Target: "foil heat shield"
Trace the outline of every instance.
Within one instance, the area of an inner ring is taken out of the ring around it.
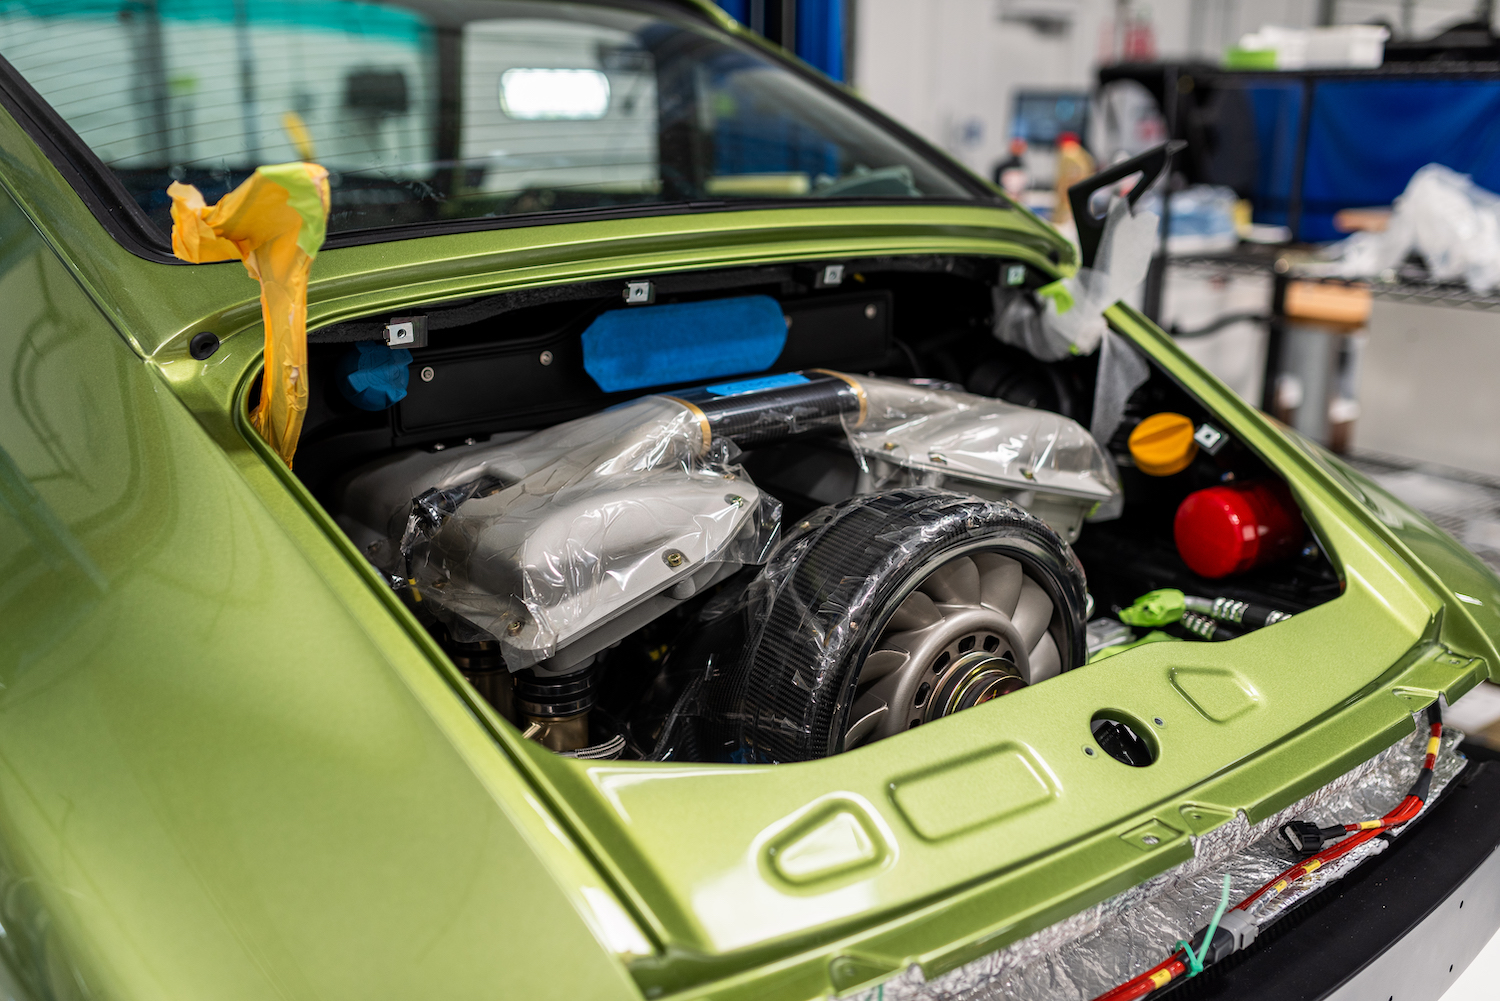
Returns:
[[[876,988],[855,995],[863,1001],[1088,1001],[1161,961],[1176,948],[1176,943],[1207,925],[1219,901],[1224,873],[1232,877],[1231,903],[1237,902],[1299,860],[1278,833],[1280,826],[1297,818],[1327,826],[1383,816],[1404,798],[1421,768],[1428,738],[1424,719],[1416,732],[1274,816],[1251,825],[1241,816],[1194,841],[1195,858],[1011,945],[928,982],[915,965]],[[1293,885],[1264,908],[1250,913],[1262,930],[1292,907],[1388,847],[1388,841],[1376,838]],[[1445,728],[1424,813],[1467,763],[1457,748],[1463,733]],[[1410,823],[1392,831],[1398,838]]]

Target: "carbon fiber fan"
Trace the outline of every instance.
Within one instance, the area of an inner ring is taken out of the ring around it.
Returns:
[[[1085,662],[1085,580],[1069,547],[1045,523],[1012,504],[927,488],[914,488],[858,497],[818,511],[797,525],[765,570],[748,647],[728,706],[717,700],[737,726],[739,742],[755,760],[792,761],[823,757],[895,734],[1051,677]]]

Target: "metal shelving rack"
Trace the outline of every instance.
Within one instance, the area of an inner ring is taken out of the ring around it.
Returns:
[[[1211,155],[1216,138],[1200,104],[1214,89],[1239,88],[1271,82],[1301,86],[1301,100],[1285,207],[1287,225],[1296,234],[1304,215],[1304,177],[1313,118],[1311,111],[1316,87],[1324,81],[1424,81],[1477,80],[1500,81],[1500,61],[1437,61],[1389,62],[1378,69],[1341,69],[1294,71],[1232,70],[1204,63],[1117,64],[1099,69],[1099,84],[1128,79],[1141,84],[1157,98],[1166,121],[1168,137],[1187,141],[1188,148],[1174,163],[1174,168],[1187,183],[1223,183]],[[1309,248],[1248,245],[1224,254],[1167,257],[1164,243],[1148,274],[1144,300],[1145,312],[1154,319],[1160,317],[1167,262],[1210,266],[1232,274],[1272,274],[1274,281],[1264,407],[1268,407],[1279,365],[1284,322],[1282,308],[1288,281],[1340,281],[1298,268],[1297,257],[1307,258]],[[1386,280],[1366,282],[1375,298],[1483,311],[1500,310],[1500,295],[1475,293],[1459,285],[1434,282],[1408,268]],[[1497,49],[1493,45],[1483,53],[1490,56]]]

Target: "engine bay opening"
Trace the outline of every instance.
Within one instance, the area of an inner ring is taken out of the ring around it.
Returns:
[[[310,400],[295,472],[431,632],[476,691],[526,736],[557,752],[580,757],[756,763],[812,760],[887,739],[1146,643],[1226,641],[1338,596],[1342,584],[1279,477],[1156,365],[1115,409],[1108,434],[1095,435],[1099,355],[1043,362],[995,334],[1037,303],[1044,276],[1013,261],[923,256],[749,268],[522,290],[340,323],[309,334]],[[1113,757],[1149,765],[1152,739],[1118,720],[1095,721],[1093,739]]]

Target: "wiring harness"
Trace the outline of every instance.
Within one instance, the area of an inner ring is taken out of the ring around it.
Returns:
[[[1097,997],[1094,1001],[1134,1001],[1164,987],[1179,978],[1192,976],[1253,944],[1258,932],[1256,913],[1298,881],[1391,829],[1416,818],[1429,796],[1443,729],[1440,705],[1436,701],[1426,710],[1430,733],[1424,764],[1411,790],[1395,808],[1379,819],[1325,828],[1298,820],[1281,826],[1281,834],[1295,850],[1306,856],[1229,909],[1230,883],[1226,874],[1222,899],[1212,921],[1190,940],[1179,941],[1177,950],[1163,962]]]

